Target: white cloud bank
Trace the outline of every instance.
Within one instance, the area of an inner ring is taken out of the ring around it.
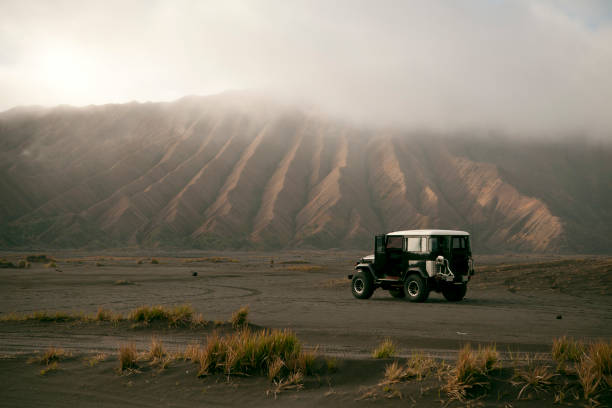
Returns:
[[[612,3],[604,1],[303,1],[44,1],[0,1],[0,111],[21,104],[55,105],[62,103],[79,105],[138,100],[172,100],[188,94],[212,94],[228,89],[259,89],[308,102],[339,115],[370,122],[447,131],[463,129],[499,130],[511,133],[538,134],[581,133],[612,137]]]

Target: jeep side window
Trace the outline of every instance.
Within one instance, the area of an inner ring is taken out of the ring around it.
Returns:
[[[403,249],[403,238],[400,236],[389,236],[387,240],[387,249]]]
[[[466,249],[466,241],[464,237],[453,237],[452,242],[452,248],[455,249]]]
[[[438,236],[436,237],[432,237],[430,240],[430,252],[433,254],[443,254],[448,249],[448,245],[446,237],[442,236]]]
[[[439,244],[438,239],[437,237],[434,237],[430,238],[430,250],[433,254],[433,252],[437,252],[439,249]]]
[[[407,251],[410,252],[425,252],[427,249],[426,242],[426,238],[424,237],[408,237],[407,240]]]

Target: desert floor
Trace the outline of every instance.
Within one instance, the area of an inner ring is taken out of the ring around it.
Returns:
[[[340,406],[396,405],[441,406],[449,400],[432,379],[403,386],[402,392],[389,395],[377,387],[391,359],[373,360],[371,351],[386,337],[397,344],[396,360],[404,361],[416,350],[451,363],[464,343],[475,345],[496,344],[505,368],[517,353],[528,353],[549,361],[552,340],[565,335],[588,341],[612,339],[612,257],[495,256],[476,256],[477,269],[463,302],[449,303],[440,294],[432,293],[426,303],[416,304],[393,298],[386,292],[378,289],[370,300],[356,300],[351,293],[347,276],[362,253],[342,251],[289,251],[280,253],[257,252],[154,254],[160,264],[152,264],[149,253],[120,253],[46,252],[56,260],[55,267],[36,262],[26,269],[0,269],[0,317],[44,311],[60,311],[95,314],[99,307],[126,314],[140,305],[190,305],[211,324],[197,329],[180,329],[163,326],[134,327],[127,322],[74,322],[0,321],[0,406],[266,406]],[[161,371],[150,367],[128,376],[117,374],[117,351],[120,344],[132,343],[144,351],[156,336],[171,351],[178,351],[193,342],[203,343],[213,331],[229,332],[234,330],[226,323],[234,311],[248,305],[251,328],[288,328],[296,333],[306,349],[315,350],[321,359],[335,359],[338,368],[334,373],[306,377],[303,390],[288,390],[274,396],[268,378],[212,376],[198,379],[195,364],[177,360]],[[492,391],[488,397],[475,401],[485,406],[546,406],[553,403],[554,392],[535,393],[526,400],[516,400],[517,390],[505,384]],[[74,356],[52,373],[40,375],[41,365],[27,363],[28,358],[50,347],[64,348]],[[93,368],[82,360],[99,352],[109,357]],[[27,254],[0,253],[1,257],[16,261]]]

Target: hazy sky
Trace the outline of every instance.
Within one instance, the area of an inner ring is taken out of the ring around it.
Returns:
[[[497,129],[512,132],[561,133],[581,131],[612,137],[612,1],[333,1],[329,0],[227,1],[58,1],[0,0],[0,111],[17,105],[98,104],[111,102],[172,100],[188,94],[213,94],[229,89],[258,89],[309,102],[335,114],[382,123],[447,130],[466,128]]]

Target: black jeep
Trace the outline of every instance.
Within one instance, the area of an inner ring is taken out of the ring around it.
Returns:
[[[431,290],[442,293],[448,301],[461,301],[466,294],[467,284],[474,272],[469,236],[468,232],[449,230],[408,230],[375,236],[375,248],[374,255],[363,257],[355,266],[356,273],[347,276],[352,280],[351,289],[354,296],[360,299],[369,299],[376,288],[387,289],[394,298],[406,298],[413,302],[425,302]]]

